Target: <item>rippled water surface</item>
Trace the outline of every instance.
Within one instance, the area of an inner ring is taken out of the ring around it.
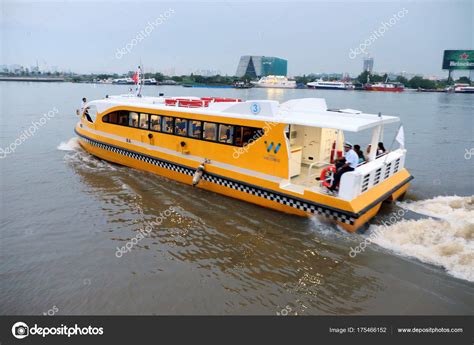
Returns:
[[[400,116],[404,125],[408,152],[407,167],[415,177],[406,202],[386,206],[365,233],[349,235],[324,219],[306,219],[283,214],[171,181],[161,177],[108,163],[91,156],[78,147],[73,131],[77,118],[74,114],[83,96],[92,99],[126,92],[126,87],[82,84],[1,82],[0,142],[2,148],[9,146],[23,131],[49,111],[56,109],[58,113],[38,129],[34,135],[16,147],[15,152],[0,160],[0,198],[0,310],[2,314],[42,314],[55,306],[60,314],[275,314],[288,310],[293,314],[471,314],[474,310],[474,253],[473,158],[465,157],[466,151],[473,147],[474,96],[406,92],[402,94],[300,90],[269,90],[193,89],[178,87],[145,87],[145,94],[218,96],[281,100],[308,97],[324,97],[330,107],[351,108]],[[117,255],[117,250],[133,239],[137,241],[131,251]],[[396,127],[386,129],[385,142],[390,146]],[[364,145],[369,141],[368,135],[348,138]],[[349,256],[351,248],[360,248],[364,249],[354,257]],[[143,231],[152,222],[158,222],[149,233]]]

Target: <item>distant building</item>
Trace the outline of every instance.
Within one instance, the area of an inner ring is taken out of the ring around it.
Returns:
[[[241,56],[237,69],[236,76],[241,77],[246,75],[253,78],[271,75],[286,76],[287,74],[287,60],[275,57],[255,56]]]
[[[371,57],[365,57],[363,60],[363,72],[368,71],[370,73],[374,72],[373,71],[374,59]]]
[[[198,75],[204,76],[205,77],[209,77],[219,75],[221,75],[221,72],[218,70],[198,69],[200,70],[194,70],[193,74]]]

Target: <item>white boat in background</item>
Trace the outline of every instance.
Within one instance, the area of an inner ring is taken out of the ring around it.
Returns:
[[[253,82],[251,83],[255,85],[255,87],[264,88],[296,88],[296,81],[292,80],[289,80],[287,77],[283,76],[277,76],[269,75],[271,76],[266,76],[261,78],[258,82]]]
[[[465,93],[474,93],[474,86],[470,86],[469,84],[463,83],[456,83],[458,84],[454,84],[454,86],[447,87],[445,90],[446,92]]]
[[[143,79],[143,84],[146,85],[157,85],[157,82],[155,78],[146,78],[148,79]]]
[[[349,82],[337,81],[325,81],[321,79],[314,81],[306,84],[308,88],[317,89],[341,90],[345,90],[354,89],[354,85],[353,84]]]
[[[113,79],[112,84],[122,84],[129,85],[134,84],[134,82],[132,78],[116,78],[118,79]]]

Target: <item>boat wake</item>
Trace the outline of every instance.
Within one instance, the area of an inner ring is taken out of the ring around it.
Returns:
[[[474,283],[474,197],[441,196],[432,199],[412,202],[399,203],[403,210],[409,210],[430,217],[436,217],[436,219],[428,218],[413,220],[402,219],[393,223],[387,222],[378,226],[373,225],[368,229],[371,241],[400,255],[417,258],[423,262],[433,264],[445,268],[449,274]]]
[[[74,138],[70,138],[67,142],[62,142],[58,145],[57,149],[63,151],[76,151],[81,148],[80,147],[79,142],[77,137],[72,137]]]
[[[113,171],[117,170],[113,165],[107,162],[94,157],[81,148],[79,141],[77,137],[74,137],[65,142],[61,142],[57,147],[57,149],[63,151],[67,151],[63,159],[68,163],[78,167],[79,168],[96,171]]]

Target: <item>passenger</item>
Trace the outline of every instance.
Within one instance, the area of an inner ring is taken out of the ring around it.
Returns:
[[[80,110],[80,114],[82,114],[85,109],[85,108],[87,101],[85,97],[84,98],[83,96]]]
[[[347,172],[354,171],[358,164],[358,156],[356,152],[352,148],[352,144],[346,142],[344,143],[345,159],[344,164],[339,168],[337,170],[334,176],[334,179],[332,185],[329,189],[331,191],[335,191],[338,185],[343,174]]]
[[[82,101],[79,115],[84,114],[89,122],[93,122],[93,121],[89,114],[88,109],[86,106],[87,102],[86,98],[84,97],[83,96]]]
[[[383,142],[379,142],[378,144],[377,153],[377,157],[382,155],[386,153],[386,150],[384,146]]]
[[[358,144],[354,145],[354,150],[357,154],[359,158],[359,164],[365,162],[366,160],[362,151],[361,152],[361,148],[360,145],[356,145]]]

